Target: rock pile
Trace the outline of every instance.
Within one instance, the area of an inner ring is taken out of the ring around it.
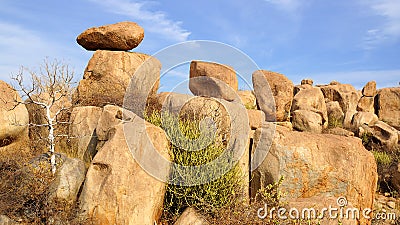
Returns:
[[[373,154],[364,148],[361,138],[369,137],[369,141],[382,147],[386,151],[394,151],[399,147],[400,107],[400,88],[387,88],[376,90],[376,82],[368,82],[360,93],[351,85],[332,82],[327,85],[315,85],[311,79],[306,79],[296,86],[283,74],[264,70],[255,71],[252,75],[253,91],[239,91],[235,69],[227,65],[198,61],[191,61],[189,75],[189,88],[195,96],[180,93],[158,92],[161,64],[159,60],[143,53],[127,52],[140,44],[144,35],[143,27],[131,22],[124,22],[85,30],[76,41],[86,49],[95,51],[73,96],[72,103],[74,107],[69,120],[69,134],[75,138],[70,141],[70,153],[78,159],[66,159],[56,183],[52,188],[57,198],[80,203],[79,217],[91,217],[95,224],[135,224],[152,225],[159,222],[166,188],[165,183],[148,174],[139,162],[144,159],[153,168],[169,173],[171,167],[154,164],[153,160],[156,154],[169,161],[170,140],[165,130],[145,122],[143,112],[167,112],[178,115],[180,119],[201,119],[200,129],[215,126],[215,143],[225,147],[233,152],[246,179],[250,181],[244,185],[243,199],[248,201],[260,189],[279,180],[283,175],[285,179],[279,189],[287,194],[284,200],[292,204],[307,204],[314,201],[329,202],[344,195],[352,206],[359,208],[372,208],[378,179],[376,163]],[[13,125],[11,119],[27,124],[29,116],[24,104],[13,107],[8,103],[21,98],[6,83],[0,82],[0,95],[6,102],[0,101],[0,149],[26,135],[27,128]],[[204,223],[202,216],[192,209],[188,208],[176,224]],[[400,175],[398,171],[393,173],[393,184],[400,190]],[[73,183],[69,183],[62,177],[74,177]],[[358,222],[362,224],[371,224],[362,217]],[[138,76],[137,72],[144,72],[147,76]],[[212,124],[208,118],[215,119]],[[133,158],[132,152],[138,153]]]

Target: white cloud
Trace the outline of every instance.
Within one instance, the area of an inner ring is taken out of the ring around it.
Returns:
[[[109,12],[117,14],[126,16],[134,20],[142,22],[142,26],[146,29],[144,30],[154,33],[159,34],[166,38],[171,39],[175,41],[186,41],[191,33],[186,30],[182,27],[182,22],[168,19],[166,13],[161,11],[153,11],[147,8],[154,2],[150,2],[141,1],[143,2],[128,0],[91,0],[89,1],[94,2],[105,7]]]
[[[363,44],[364,49],[370,50],[383,43],[388,42],[396,41],[400,39],[400,0],[371,0],[363,3],[367,5],[375,16],[379,16],[384,20],[379,27],[375,27],[368,30],[365,38]]]
[[[285,11],[293,13],[297,11],[301,8],[302,4],[300,0],[264,0],[267,2],[274,5],[280,9]]]

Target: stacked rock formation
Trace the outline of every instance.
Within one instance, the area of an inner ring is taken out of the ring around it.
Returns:
[[[96,106],[103,107],[104,105],[111,104],[122,106],[125,93],[135,73],[140,68],[141,73],[146,73],[146,80],[141,80],[137,95],[153,95],[157,92],[161,66],[159,61],[143,53],[127,52],[127,50],[131,50],[139,45],[144,36],[144,30],[138,24],[131,22],[122,22],[120,23],[92,28],[88,29],[78,36],[77,41],[81,46],[88,50],[96,50],[89,62],[85,70],[83,78],[80,82],[73,96],[73,104],[76,106]],[[145,61],[147,66],[142,65]]]

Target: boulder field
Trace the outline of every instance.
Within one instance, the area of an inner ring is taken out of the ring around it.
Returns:
[[[87,29],[77,37],[77,43],[87,50],[95,51],[87,66],[71,100],[71,114],[65,126],[71,139],[68,145],[69,159],[65,159],[53,188],[55,197],[80,202],[78,216],[92,218],[94,224],[115,224],[150,225],[159,224],[166,187],[165,177],[159,177],[148,170],[169,174],[171,164],[157,163],[155,159],[162,158],[169,162],[170,138],[164,129],[144,121],[150,113],[167,113],[177,115],[181,120],[200,118],[202,122],[199,129],[214,128],[216,142],[237,153],[232,161],[239,162],[248,180],[243,197],[248,200],[254,197],[257,191],[284,178],[279,190],[287,194],[282,200],[291,204],[310,204],[317,201],[326,202],[345,196],[350,205],[358,209],[373,208],[378,179],[377,165],[373,154],[362,145],[366,136],[384,152],[399,151],[400,105],[400,87],[377,89],[374,81],[368,82],[360,92],[352,86],[335,82],[324,85],[314,85],[313,79],[305,79],[297,86],[283,74],[265,70],[254,71],[252,75],[253,90],[238,90],[238,80],[233,66],[196,60],[192,61],[188,73],[190,96],[186,93],[159,92],[161,63],[154,57],[142,53],[128,52],[140,44],[144,36],[144,29],[131,21]],[[27,139],[29,113],[24,104],[14,104],[22,99],[10,85],[0,81],[0,154],[8,146]],[[206,224],[205,218],[189,207],[178,220],[176,224]],[[395,188],[400,191],[398,170],[393,181]],[[371,224],[370,220],[361,217],[357,222],[361,224]],[[70,177],[71,182],[64,180],[65,176]],[[147,76],[140,76],[143,71]]]

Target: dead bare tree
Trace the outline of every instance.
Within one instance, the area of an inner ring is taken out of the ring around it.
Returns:
[[[60,114],[71,107],[71,100],[73,89],[73,80],[74,72],[65,63],[55,60],[51,62],[47,59],[45,59],[38,72],[22,67],[18,73],[11,78],[16,81],[15,88],[18,92],[19,91],[23,100],[15,104],[33,104],[43,110],[44,118],[44,123],[37,123],[30,121],[29,126],[42,127],[48,128],[48,134],[46,138],[48,142],[51,168],[53,175],[56,171],[55,142],[57,136],[64,136],[60,134],[55,133],[57,126],[64,122],[60,121]]]

